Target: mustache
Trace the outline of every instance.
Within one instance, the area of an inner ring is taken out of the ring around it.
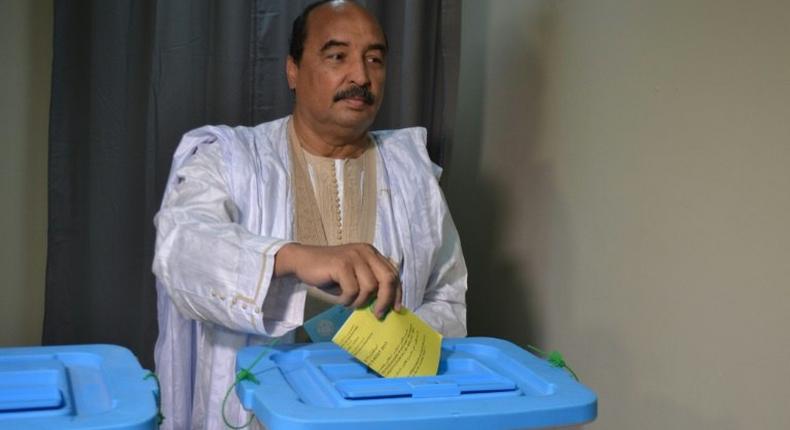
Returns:
[[[357,97],[362,99],[365,104],[372,105],[375,100],[375,96],[370,90],[369,86],[363,86],[353,85],[347,89],[341,91],[336,94],[333,98],[333,102],[337,102],[347,98]]]

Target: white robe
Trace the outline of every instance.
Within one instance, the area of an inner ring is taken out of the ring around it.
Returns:
[[[153,269],[157,279],[159,336],[155,350],[156,369],[162,384],[163,429],[224,429],[221,413],[222,398],[234,380],[235,353],[245,346],[270,342],[272,338],[282,338],[280,342],[292,342],[293,330],[303,323],[305,287],[292,277],[273,278],[274,257],[280,247],[294,238],[293,191],[291,187],[286,118],[252,127],[207,126],[186,133],[176,150],[162,206],[155,219],[157,238]],[[430,162],[425,148],[426,132],[422,127],[372,133],[378,148],[376,228],[374,246],[384,255],[402,262],[403,304],[448,338],[466,336],[466,312],[465,297],[467,273],[457,232],[436,179],[441,170]],[[232,424],[244,423],[248,416],[232,393],[225,413]]]

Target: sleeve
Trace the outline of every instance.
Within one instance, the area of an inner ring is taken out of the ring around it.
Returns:
[[[238,210],[229,193],[229,183],[221,145],[215,141],[207,140],[196,145],[172,175],[160,210],[155,219],[157,231],[153,270],[180,313],[187,318],[214,323],[236,331],[271,336],[281,336],[295,327],[299,322],[284,320],[285,311],[273,309],[268,313],[269,302],[283,302],[277,298],[267,299],[273,284],[274,256],[287,241],[253,234],[237,223]]]
[[[438,191],[440,204],[439,222],[441,235],[441,244],[435,255],[431,273],[425,291],[422,304],[415,309],[415,313],[422,319],[446,337],[465,337],[467,333],[466,322],[466,309],[467,269],[462,252],[459,235],[450,215],[449,211],[440,191]]]

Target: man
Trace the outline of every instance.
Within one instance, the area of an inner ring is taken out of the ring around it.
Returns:
[[[430,163],[425,147],[426,130],[418,128],[368,133],[382,100],[386,71],[387,41],[379,24],[365,9],[353,3],[332,1],[309,6],[294,23],[286,74],[296,99],[292,116],[253,127],[205,127],[186,133],[176,152],[162,207],[156,218],[157,238],[154,271],[158,279],[159,335],[154,356],[161,381],[165,429],[224,429],[221,407],[227,390],[234,382],[235,353],[246,345],[268,343],[277,337],[289,342],[304,321],[306,286],[338,285],[342,304],[358,307],[375,298],[374,311],[381,317],[390,307],[410,309],[445,336],[457,337],[466,335],[466,270],[457,234],[435,176],[439,169]],[[245,423],[249,415],[231,394],[225,413],[231,423]]]

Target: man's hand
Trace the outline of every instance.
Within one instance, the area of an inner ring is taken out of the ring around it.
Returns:
[[[320,286],[336,283],[341,289],[340,302],[347,306],[359,307],[365,305],[375,296],[374,312],[379,319],[383,318],[387,310],[391,307],[397,311],[401,310],[402,290],[397,267],[387,258],[383,256],[371,245],[359,243],[336,246],[311,246],[293,243],[282,246],[275,257],[274,275],[281,276],[293,275],[306,284]]]

